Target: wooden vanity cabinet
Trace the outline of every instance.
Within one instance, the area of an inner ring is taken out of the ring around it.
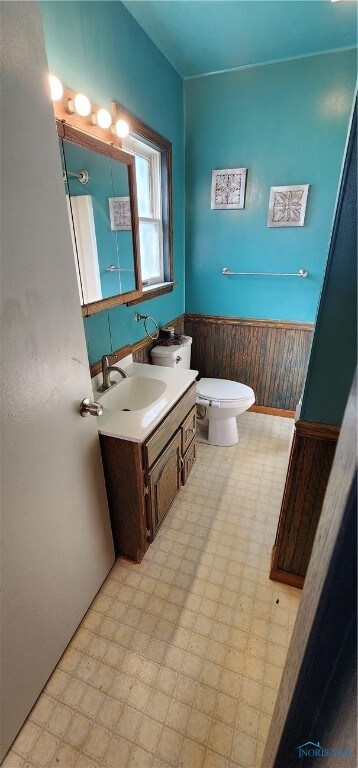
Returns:
[[[183,395],[169,412],[143,443],[133,442],[119,438],[100,435],[100,441],[109,508],[116,555],[138,562],[142,559],[150,543],[154,538],[171,505],[181,488],[186,482],[195,460],[196,406],[195,408],[196,388],[195,382]]]

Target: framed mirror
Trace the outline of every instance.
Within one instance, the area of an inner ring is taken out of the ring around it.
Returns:
[[[110,142],[105,141],[61,120],[56,119],[59,140],[64,184],[71,230],[79,292],[84,316],[90,315],[107,308],[134,300],[142,296],[142,286],[140,262],[137,201],[136,194],[135,158]]]

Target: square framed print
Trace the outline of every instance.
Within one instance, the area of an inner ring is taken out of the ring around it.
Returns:
[[[301,185],[295,185],[271,187],[270,194],[267,227],[297,227],[305,225],[304,224],[309,184],[303,184]]]
[[[114,197],[108,198],[109,206],[111,229],[112,231],[131,230],[131,217],[130,200],[129,196],[125,196],[121,197]]]
[[[211,201],[211,209],[221,210],[240,209],[244,209],[245,197],[247,168],[228,168],[230,169],[212,170]]]

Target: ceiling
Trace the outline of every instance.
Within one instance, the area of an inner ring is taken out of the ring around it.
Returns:
[[[325,51],[357,45],[357,3],[353,0],[334,2],[327,0],[124,0],[125,6],[175,68],[183,77],[187,77],[261,63],[308,55]]]

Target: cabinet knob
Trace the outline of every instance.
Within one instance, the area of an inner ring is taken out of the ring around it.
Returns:
[[[178,363],[183,359],[178,355],[176,358],[175,362]]]

